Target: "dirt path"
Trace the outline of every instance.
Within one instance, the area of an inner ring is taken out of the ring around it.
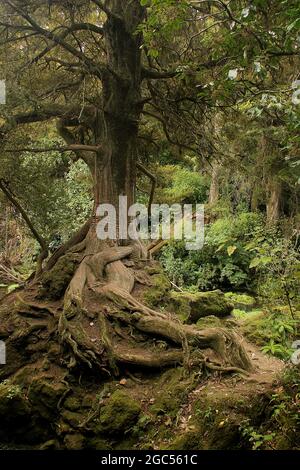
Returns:
[[[161,438],[159,434],[153,441],[154,448],[187,449],[203,448],[208,449],[217,449],[238,448],[241,437],[240,426],[249,419],[259,419],[268,401],[268,397],[275,393],[278,386],[280,376],[285,366],[285,362],[262,353],[258,347],[244,340],[244,344],[257,369],[250,376],[230,375],[226,376],[218,374],[214,374],[201,382],[189,393],[184,405],[180,408],[174,420],[166,413],[162,420],[165,426],[169,426],[169,437]],[[155,399],[159,399],[159,391],[153,388],[153,395],[158,394]]]

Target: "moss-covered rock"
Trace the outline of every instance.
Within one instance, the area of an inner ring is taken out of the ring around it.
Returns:
[[[119,434],[129,430],[138,420],[141,410],[140,404],[129,396],[128,394],[121,390],[118,390],[112,394],[105,405],[101,408],[99,422],[97,429],[99,433],[115,434]]]
[[[224,327],[224,320],[212,315],[209,316],[201,318],[197,321],[197,326],[199,326],[201,328],[213,328]]]
[[[166,450],[201,450],[203,449],[202,444],[203,440],[203,436],[200,430],[194,430],[196,431],[191,431],[185,432],[177,437],[175,439],[167,448]]]
[[[225,292],[225,298],[230,302],[234,304],[234,308],[239,310],[246,311],[250,311],[255,307],[256,303],[256,299],[248,294],[242,293],[227,292],[226,294]]]
[[[78,411],[81,407],[81,401],[75,396],[69,396],[64,402],[64,408],[71,411]]]
[[[147,289],[144,295],[144,299],[145,303],[152,307],[158,306],[163,302],[168,302],[171,289],[171,284],[168,278],[162,273],[158,273],[151,276],[151,286],[147,288]]]
[[[0,438],[5,440],[14,433],[16,437],[20,431],[23,432],[27,428],[28,422],[31,418],[31,411],[30,406],[20,387],[7,382],[0,384]]]
[[[6,381],[0,384],[0,440],[3,442],[10,442],[26,444],[36,444],[44,441],[50,437],[51,433],[49,426],[35,414],[26,395],[19,385],[14,384],[9,381]]]
[[[65,446],[67,450],[82,450],[85,446],[85,437],[81,434],[78,433],[74,434],[67,434],[64,439],[64,446]]]
[[[152,260],[150,263],[145,266],[143,266],[143,268],[148,275],[152,276],[156,274],[160,274],[163,273],[162,267],[160,263],[156,261]]]
[[[61,414],[62,419],[73,428],[75,429],[80,427],[85,420],[85,416],[79,412],[72,411],[68,410],[63,410]]]
[[[171,307],[183,321],[190,324],[195,323],[202,317],[211,316],[219,317],[223,318],[230,315],[234,307],[232,303],[227,300],[222,292],[218,290],[214,291],[202,293],[174,292],[171,293]]]
[[[68,388],[67,384],[62,382],[52,382],[54,381],[45,377],[36,377],[31,383],[29,388],[28,397],[33,409],[43,417],[48,419],[58,412],[58,406],[59,402],[66,392],[67,392]]]
[[[72,278],[77,267],[79,262],[78,255],[68,254],[59,259],[53,268],[49,271],[44,273],[41,279],[41,285],[39,293],[39,296],[49,298],[47,299],[57,300],[61,298],[65,292]]]
[[[102,438],[97,436],[96,437],[90,438],[86,441],[85,449],[100,451],[103,450],[112,450],[112,448],[111,444]]]
[[[159,390],[161,390],[150,409],[151,413],[158,415],[167,415],[170,417],[176,417],[179,410],[184,404],[189,392],[193,389],[194,383],[194,376],[185,377],[183,368],[177,368],[179,369],[170,370],[164,373],[157,385]]]

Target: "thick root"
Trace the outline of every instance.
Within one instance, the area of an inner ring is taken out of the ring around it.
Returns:
[[[242,340],[235,332],[227,331],[226,329],[216,328],[200,330],[196,328],[178,323],[169,317],[161,318],[161,314],[155,317],[151,316],[143,316],[137,312],[131,315],[127,315],[123,313],[115,314],[119,320],[131,325],[142,332],[167,339],[177,345],[183,345],[186,340],[190,348],[211,349],[215,352],[220,361],[225,365],[239,368],[249,372],[253,370],[251,361],[242,344]]]
[[[156,353],[145,351],[138,351],[140,352],[133,351],[127,352],[120,349],[116,347],[114,351],[116,362],[140,367],[153,368],[160,368],[174,366],[178,366],[184,363],[184,354],[182,350],[171,351],[169,352]]]
[[[135,276],[131,269],[127,268],[121,260],[135,255],[133,246],[119,247],[104,247],[95,254],[90,246],[71,282],[64,298],[64,309],[59,322],[59,331],[62,342],[69,346],[72,358],[69,365],[74,366],[78,360],[91,367],[95,364],[103,368],[116,369],[116,364],[121,363],[145,367],[163,367],[183,364],[188,366],[203,364],[209,369],[226,372],[235,371],[252,371],[253,367],[240,338],[236,333],[220,328],[200,330],[194,326],[183,325],[174,315],[164,313],[151,309],[136,299],[132,293],[135,285]],[[148,348],[145,340],[145,350],[125,343],[127,337],[120,334],[113,328],[116,321],[136,330],[141,335],[162,338],[168,342],[168,350],[158,353]],[[98,321],[91,321],[91,312],[98,315]],[[120,341],[115,341],[114,336],[118,336]],[[123,336],[123,345],[119,337]],[[206,350],[204,355],[200,350]]]

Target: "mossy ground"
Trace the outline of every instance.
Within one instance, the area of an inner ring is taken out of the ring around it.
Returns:
[[[93,382],[84,381],[78,376],[65,376],[51,370],[43,373],[33,369],[26,371],[27,382],[22,382],[22,373],[17,374],[15,380],[2,383],[0,389],[1,442],[12,447],[47,449],[90,449],[98,450],[157,449],[186,450],[209,449],[250,449],[254,446],[253,435],[262,436],[260,448],[284,448],[299,445],[299,429],[297,432],[297,394],[295,388],[299,383],[292,374],[283,381],[276,374],[282,365],[273,360],[271,369],[269,360],[252,347],[252,352],[262,364],[264,370],[254,375],[251,380],[237,376],[220,377],[218,373],[212,375],[200,374],[188,374],[184,367],[148,374],[143,371],[125,374],[121,380],[97,380]],[[9,427],[9,419],[14,416],[13,426]],[[10,434],[3,433],[4,429],[12,430]],[[14,430],[18,422],[18,433]],[[284,427],[284,432],[280,429],[281,423]],[[288,433],[288,443],[284,433]],[[292,413],[294,419],[288,419]]]
[[[42,276],[41,283],[40,292],[39,294],[41,298],[47,298],[51,300],[55,300],[60,299],[66,290],[70,282],[79,263],[79,259],[78,255],[72,254],[68,254],[59,259],[53,268]]]
[[[155,307],[159,306],[168,302],[171,288],[171,283],[163,272],[158,272],[157,273],[158,269],[154,268],[150,270],[151,281],[151,285],[144,294],[143,299],[147,305],[151,307]]]
[[[14,370],[10,370],[10,379],[0,384],[0,448],[71,449],[120,450],[135,449],[231,449],[252,448],[254,432],[263,437],[261,447],[283,448],[289,446],[298,446],[297,423],[295,416],[291,419],[284,418],[284,410],[295,415],[297,396],[294,386],[285,387],[278,382],[273,385],[284,364],[262,355],[259,347],[247,345],[254,363],[260,366],[260,370],[248,379],[239,376],[223,377],[218,373],[209,373],[203,370],[192,373],[187,364],[168,370],[154,370],[124,369],[119,379],[82,369],[69,370],[58,360],[64,356],[59,344],[52,339],[45,346],[45,354],[35,351],[36,333],[43,335],[43,317],[35,322],[38,328],[28,333],[30,338],[24,358],[18,358]],[[224,311],[232,311],[232,305],[221,292],[212,294],[206,304],[206,316],[197,319],[197,326],[204,328],[218,326],[233,328],[251,334],[258,331],[258,325],[251,327],[255,317],[250,311],[242,319],[231,317],[219,318],[215,315],[221,306]],[[141,289],[140,294],[147,297],[149,305],[171,305],[173,294],[170,290],[170,283],[155,265],[147,274],[152,285],[146,294]],[[15,294],[15,309],[22,311],[24,318],[35,318],[36,312],[28,300]],[[15,315],[14,309],[6,304],[5,325],[0,328],[1,334],[5,336],[11,317]],[[284,432],[280,431],[278,423],[273,415],[274,392],[277,396],[276,404]],[[59,283],[51,285],[51,295],[54,299],[63,286]],[[277,434],[269,441],[268,425]],[[71,275],[74,266],[72,262],[67,269],[67,276]],[[194,299],[193,294],[188,294],[187,306]],[[292,397],[293,407],[288,404],[287,396]],[[40,308],[39,312],[46,316],[48,311]],[[20,332],[25,327],[20,319]],[[182,300],[182,295],[175,294],[176,299]],[[293,430],[288,430],[288,423],[292,423]],[[12,305],[12,298],[6,300]],[[258,322],[264,321],[260,316]],[[288,444],[285,435],[289,436]]]

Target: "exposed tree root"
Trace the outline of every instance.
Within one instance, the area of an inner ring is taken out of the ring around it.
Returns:
[[[178,350],[167,352],[155,353],[153,352],[151,353],[147,351],[143,352],[142,351],[138,352],[131,351],[131,352],[122,351],[115,347],[114,352],[116,362],[142,367],[153,368],[160,368],[170,366],[174,366],[182,364],[184,361],[184,354],[182,350]]]
[[[117,370],[116,365],[121,363],[144,367],[151,367],[155,368],[185,364],[189,367],[202,364],[208,369],[224,372],[245,372],[253,370],[251,362],[242,344],[241,338],[234,332],[219,328],[200,330],[196,327],[184,325],[173,315],[154,310],[146,306],[133,295],[135,280],[134,273],[121,261],[134,256],[134,246],[123,247],[102,245],[100,250],[96,242],[92,244],[87,243],[88,248],[66,292],[64,300],[64,308],[59,321],[59,333],[62,342],[68,345],[71,352],[70,367],[74,366],[77,361],[87,363],[91,368],[94,364],[101,368]],[[113,328],[116,321],[134,330],[145,337],[143,349],[126,342],[126,337]],[[151,342],[156,337],[167,341],[167,350],[160,352],[153,352],[147,343],[147,336]],[[199,350],[205,350],[205,354],[199,354]],[[97,320],[90,319],[97,314]]]
[[[89,231],[88,236],[77,245],[72,247],[47,274],[49,279],[56,278],[64,264],[64,257],[67,263],[75,250],[76,261],[72,265],[76,270],[70,282],[70,271],[66,269],[67,281],[69,285],[64,294],[64,299],[48,302],[40,301],[40,293],[34,298],[37,287],[35,283],[20,298],[20,293],[14,293],[15,305],[14,315],[10,314],[9,298],[7,301],[7,312],[5,316],[5,327],[0,332],[0,336],[7,339],[8,347],[15,351],[17,360],[14,370],[18,368],[18,364],[24,364],[31,353],[47,350],[47,340],[54,348],[54,355],[60,366],[64,364],[71,369],[80,364],[113,374],[118,374],[118,367],[125,365],[148,368],[174,367],[180,363],[187,369],[218,371],[222,373],[238,373],[251,372],[253,367],[240,338],[234,331],[223,328],[200,329],[194,325],[185,325],[173,314],[152,309],[143,303],[141,294],[151,280],[140,260],[143,255],[139,246],[118,246],[114,242],[111,246],[94,238]],[[136,289],[136,279],[141,279],[140,287]],[[26,352],[23,359],[21,348]],[[61,344],[57,349],[57,338]]]

